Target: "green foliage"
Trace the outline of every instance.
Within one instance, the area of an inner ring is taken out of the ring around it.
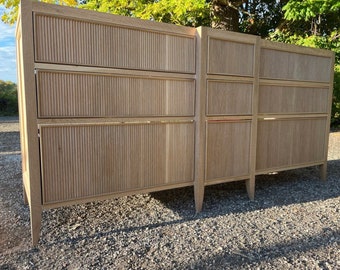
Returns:
[[[331,126],[338,127],[340,127],[340,65],[336,65],[335,67],[334,78],[333,98],[332,103],[332,109],[331,122]]]
[[[17,90],[17,86],[15,83],[11,82],[7,82],[0,80],[0,116],[5,116],[18,115],[18,103]]]
[[[340,8],[340,2],[337,0],[291,0],[283,7],[283,11],[285,11],[285,19],[290,20],[302,20],[309,21],[310,19],[322,14],[333,12],[338,12]]]
[[[121,0],[87,0],[89,1],[84,1],[84,3],[80,4],[80,8],[88,9],[91,10],[95,10],[99,12],[102,12],[115,14],[127,16],[136,17],[136,12],[139,12],[141,8],[142,10],[143,5],[147,4],[148,0],[142,0],[138,1],[134,0],[127,1]]]
[[[5,11],[1,15],[1,20],[5,23],[10,24],[14,24],[16,21],[18,16],[19,6],[20,0],[0,0],[0,5],[2,5],[5,7]],[[42,2],[59,4],[61,5],[76,6],[77,4],[77,0],[39,0]],[[24,0],[22,1],[26,1],[28,0]]]
[[[270,32],[278,26],[281,22],[283,17],[283,13],[282,8],[285,1],[261,0],[253,0],[251,1],[238,1],[242,3],[240,10],[241,17],[240,18],[240,32],[242,32],[261,36],[262,37],[267,37]]]
[[[179,25],[191,26],[195,27],[205,25],[210,25],[210,19],[209,4],[204,0],[184,0],[180,1],[176,0],[160,0],[152,3],[148,3],[145,8],[140,14],[140,18],[145,19],[150,19],[156,21],[178,24]]]
[[[95,10],[102,12],[109,12],[109,13],[135,17],[143,19],[156,21],[196,27],[202,25],[210,25],[209,3],[204,0],[184,0],[180,1],[176,0],[132,0],[128,1],[124,0],[116,0],[112,1],[108,0],[89,0],[79,6],[86,9]]]
[[[251,0],[247,1],[233,0],[214,0],[210,1],[202,0],[132,0],[128,1],[124,0],[88,0],[83,2],[80,6],[82,8],[115,14],[136,17],[143,19],[195,27],[200,26],[210,26],[225,29],[231,29],[256,35],[267,36],[270,30],[274,28],[279,24],[283,17],[282,6],[282,1],[262,0]]]
[[[1,16],[1,20],[6,23],[10,24],[14,24],[16,22],[17,18],[20,0],[0,0],[0,5],[3,5],[6,9]]]
[[[339,32],[340,20],[339,11],[340,13],[340,1],[336,0],[289,0],[287,4],[282,8],[284,12],[284,17],[286,20],[285,29],[296,34],[304,34],[308,32],[314,35],[329,35],[336,30]]]

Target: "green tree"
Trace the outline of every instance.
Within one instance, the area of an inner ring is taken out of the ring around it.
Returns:
[[[18,105],[17,90],[17,86],[15,83],[11,82],[7,82],[0,80],[0,116],[18,115]]]
[[[241,12],[244,0],[212,0],[211,3],[212,26],[214,28],[235,31],[239,31],[240,12]]]
[[[0,5],[3,5],[5,8],[5,10],[1,16],[1,20],[6,23],[10,24],[14,24],[15,23],[17,19],[20,1],[21,0],[0,0]],[[74,6],[78,5],[77,4],[77,0],[41,0],[41,2],[52,3],[63,5]]]
[[[310,34],[317,35],[329,35],[335,30],[339,30],[340,22],[340,18],[339,14],[340,8],[340,1],[336,0],[290,0],[283,8],[284,14],[284,18],[289,22],[288,29],[293,30],[301,35],[301,30]],[[295,25],[300,25],[300,29],[296,29]],[[305,29],[301,29],[301,25]]]
[[[136,17],[143,19],[189,26],[195,27],[203,25],[210,25],[210,17],[209,10],[210,4],[204,0],[184,0],[180,1],[176,0],[132,0],[128,1],[124,0],[116,0],[112,1],[104,0],[88,0],[79,6],[82,8],[115,14]]]
[[[275,1],[269,0],[180,0],[129,0],[131,1],[119,0],[112,1],[104,0],[86,0],[79,6],[88,9],[141,18],[145,19],[195,27],[200,26],[209,26],[220,29],[236,31],[265,36],[280,23],[283,17],[282,7],[288,0]]]
[[[103,12],[163,22],[195,27],[200,26],[209,26],[216,28],[227,30],[236,31],[259,35],[266,37],[271,30],[277,27],[283,16],[282,7],[288,0],[275,1],[271,0],[172,0],[77,0],[40,0],[46,2],[67,5]],[[0,4],[4,5],[6,9],[2,16],[2,20],[7,23],[14,23],[17,17],[19,0],[0,0]]]
[[[220,29],[235,31],[259,35],[263,37],[268,36],[269,32],[276,28],[282,20],[283,16],[282,7],[288,0],[275,1],[269,0],[212,0],[211,5],[212,27]]]

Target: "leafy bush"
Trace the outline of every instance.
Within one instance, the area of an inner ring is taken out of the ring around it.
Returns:
[[[340,64],[335,66],[334,79],[333,98],[332,107],[331,122],[331,126],[336,127],[340,127]]]
[[[15,83],[11,82],[7,82],[0,80],[0,116],[9,116],[18,115],[18,103],[17,90],[17,86]]]

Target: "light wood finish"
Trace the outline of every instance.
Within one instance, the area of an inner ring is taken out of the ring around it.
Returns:
[[[32,13],[32,1],[23,1],[20,6],[19,17],[17,29],[17,53],[18,91],[20,110],[20,124],[21,148],[23,160],[23,183],[26,196],[24,199],[29,203],[30,209],[30,215],[32,238],[33,245],[37,244],[39,239],[40,231],[42,210],[40,172],[40,163],[38,137],[38,130],[36,122],[37,116],[37,109],[35,85],[34,66],[34,49],[33,36]]]
[[[28,0],[22,2],[16,32],[17,41],[18,91],[21,135],[24,201],[30,204],[32,239],[34,245],[38,243],[41,223],[41,211],[45,209],[121,196],[188,186],[194,186],[196,212],[202,211],[205,186],[233,181],[245,180],[249,199],[255,199],[255,176],[275,170],[284,170],[319,165],[321,177],[326,179],[328,137],[332,94],[334,53],[327,51],[271,42],[255,36],[201,27],[196,29],[53,5]]]
[[[174,35],[180,35],[184,36],[188,35],[195,36],[196,32],[195,28],[188,27],[170,24],[167,24],[156,22],[149,20],[143,20],[135,18],[124,16],[120,16],[107,13],[95,12],[90,10],[74,8],[60,5],[55,5],[47,4],[31,0],[32,2],[32,10],[35,14],[57,16],[63,18],[71,19],[79,21],[84,21],[108,25],[119,26],[126,28],[144,30],[157,32],[161,32]]]
[[[228,155],[232,155],[235,160],[227,165],[225,169],[226,175],[215,179],[209,179],[210,175],[206,172],[206,176],[205,185],[234,181],[245,180],[249,198],[254,200],[255,186],[255,168],[257,109],[258,77],[259,63],[259,37],[247,35],[231,32],[219,31],[212,29],[207,29],[208,41],[208,63],[205,78],[208,82],[207,91],[207,110],[206,121],[213,123],[247,123],[247,128],[245,128],[239,138],[246,139],[243,143],[245,148],[248,143],[247,154],[236,154],[233,150],[233,143],[225,145],[225,152],[221,157],[222,159],[215,162],[208,162],[208,159],[212,160],[215,155],[212,151],[206,153],[206,170],[214,171],[214,166],[225,159]],[[239,164],[243,164],[243,170],[231,173],[234,169],[232,164]],[[225,136],[223,128],[220,128],[219,132],[215,134],[216,138]],[[233,139],[237,141],[240,147],[242,145],[235,136]],[[213,142],[214,140],[211,135],[209,141]]]
[[[320,167],[325,162],[323,161],[317,161],[313,162],[303,163],[300,164],[292,165],[288,167],[285,165],[281,167],[270,168],[266,169],[256,172],[256,175],[270,174],[275,173],[282,171],[292,170],[301,168],[310,167]]]
[[[197,48],[198,53],[197,56],[197,68],[196,72],[197,76],[196,89],[195,120],[196,124],[195,137],[195,179],[194,190],[195,204],[196,212],[200,212],[202,209],[204,197],[205,175],[205,146],[206,126],[205,122],[206,110],[206,90],[207,86],[206,77],[207,55],[206,56],[207,46],[207,28],[203,27],[199,27],[197,30],[197,41],[198,39]]]
[[[237,176],[249,176],[249,171],[250,133],[251,125],[251,121],[233,122],[228,121],[224,122],[210,120],[207,124],[206,169],[206,181],[215,180],[221,178],[225,178]]]
[[[283,51],[271,49],[262,49],[261,54],[260,77],[263,78],[282,79],[287,80],[315,81],[320,82],[329,82],[330,72],[332,72],[332,68],[331,61],[330,57],[319,56],[302,54],[297,53],[288,51]]]
[[[327,124],[327,118],[323,117],[319,118],[289,119],[268,120],[266,121],[259,121],[258,126],[257,152],[256,165],[257,171],[279,168],[284,167],[288,168],[293,165],[308,163],[315,161],[324,161],[325,136],[326,137],[324,130]]]
[[[237,75],[246,76],[253,76],[254,49],[254,45],[250,44],[245,44],[237,42],[226,40],[221,40],[214,38],[209,38],[208,51],[208,68],[207,72],[211,74]]]
[[[194,79],[196,78],[195,74],[180,73],[176,73],[160,71],[136,70],[126,69],[122,69],[107,67],[82,66],[65,65],[61,64],[45,63],[35,63],[35,68],[37,72],[40,70],[46,71],[68,72],[72,73],[95,74],[102,74],[116,76],[121,76],[142,77],[162,79]]]
[[[334,54],[334,53],[328,50],[315,48],[296,45],[289,44],[287,43],[275,42],[264,39],[261,39],[260,42],[261,49],[269,49],[278,51],[296,53],[301,55],[305,55],[318,56],[325,57],[331,59]]]
[[[133,69],[168,71],[186,73],[195,73],[195,36],[189,37],[171,35],[164,33],[158,33],[151,31],[127,28],[117,26],[74,20],[53,15],[41,15],[39,14],[34,16],[35,36],[35,60],[39,62],[65,64]]]
[[[252,95],[253,97],[251,129],[250,148],[249,166],[250,174],[249,179],[246,179],[246,185],[248,196],[251,200],[255,200],[255,182],[256,168],[257,138],[258,113],[259,95],[259,76],[260,62],[255,60],[254,65],[254,72],[253,91]],[[260,59],[260,47],[261,49],[260,42],[261,41],[258,37],[255,41],[254,59]]]
[[[23,58],[22,53],[22,46],[21,41],[22,37],[21,35],[22,31],[21,26],[21,16],[19,12],[16,28],[16,38],[17,72],[18,97],[19,122],[20,130],[22,131],[20,134],[21,158],[22,163],[23,185],[23,199],[25,204],[28,204],[28,197],[27,193],[29,192],[29,179],[23,175],[27,173],[27,157],[26,159],[27,151],[27,147],[26,136],[22,135],[25,129],[24,110],[24,102],[22,82],[23,78],[22,79],[23,73],[22,69],[23,67],[22,62]],[[26,189],[25,185],[28,186]]]
[[[39,116],[46,118],[77,117],[127,117],[150,116],[194,116],[194,109],[195,80],[159,79],[153,78],[118,76],[119,75],[111,76],[104,74],[88,74],[64,72],[54,72],[40,70],[37,74],[37,82],[39,106]]]
[[[207,98],[207,115],[252,115],[252,93],[253,85],[249,83],[217,81],[208,81],[207,84],[208,97]]]
[[[189,123],[193,123],[195,121],[190,117],[159,117],[144,117],[132,118],[127,118],[67,118],[57,119],[53,118],[45,119],[37,119],[38,124],[46,126],[65,125],[71,126],[75,125],[76,126],[80,124],[83,125],[111,125],[134,124],[148,124],[171,123],[181,123],[185,122]]]
[[[261,85],[259,92],[259,114],[271,114],[269,113],[277,114],[312,113],[327,113],[328,109],[328,96],[329,92],[327,88],[298,87],[275,85]]]
[[[290,168],[297,168],[316,165],[320,165],[320,178],[326,180],[327,167],[328,138],[332,97],[334,54],[330,51],[265,41],[261,39],[261,68],[260,72],[261,80],[259,111],[262,117],[279,121],[276,125],[286,119],[287,123],[279,125],[284,129],[282,134],[276,134],[283,137],[278,142],[282,146],[272,148],[267,155],[257,154],[257,162],[258,172],[265,173],[271,170],[282,170]],[[290,148],[284,149],[285,139],[283,134],[291,139]],[[264,161],[265,158],[269,160],[271,155],[277,157],[269,162]],[[260,139],[257,143],[264,145],[264,140]],[[302,142],[302,136],[306,136],[306,143]],[[259,127],[259,135],[262,132]]]
[[[67,201],[106,194],[137,190],[170,184],[193,182],[194,148],[194,127],[192,123],[180,123],[176,124],[145,124],[66,126],[68,125],[46,127],[41,124],[41,154],[42,164],[43,198],[44,204]]]
[[[328,105],[327,118],[326,122],[325,131],[324,131],[326,135],[325,137],[324,158],[323,162],[324,163],[319,166],[320,172],[320,176],[321,180],[326,181],[327,179],[327,163],[328,151],[329,137],[328,135],[330,131],[330,126],[329,124],[331,120],[332,101],[333,97],[333,90],[334,72],[330,72],[329,82],[328,93],[329,91],[328,98]],[[335,54],[330,55],[331,61],[331,67],[333,67],[335,63]]]

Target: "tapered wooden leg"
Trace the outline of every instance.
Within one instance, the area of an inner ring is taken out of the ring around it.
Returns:
[[[321,180],[326,181],[327,179],[327,162],[325,162],[325,163],[319,166],[319,171]]]
[[[196,213],[198,213],[202,211],[203,202],[204,198],[204,184],[202,183],[196,183],[194,186],[194,193],[195,201]]]
[[[28,199],[26,191],[24,184],[23,185],[23,196],[24,204],[28,205],[26,204],[28,204]]]
[[[246,187],[249,199],[252,200],[254,200],[255,194],[255,176],[250,177],[252,178],[246,180]]]
[[[32,242],[33,246],[36,246],[38,243],[40,236],[41,223],[42,215],[42,210],[41,206],[31,206],[30,209],[31,228]]]

